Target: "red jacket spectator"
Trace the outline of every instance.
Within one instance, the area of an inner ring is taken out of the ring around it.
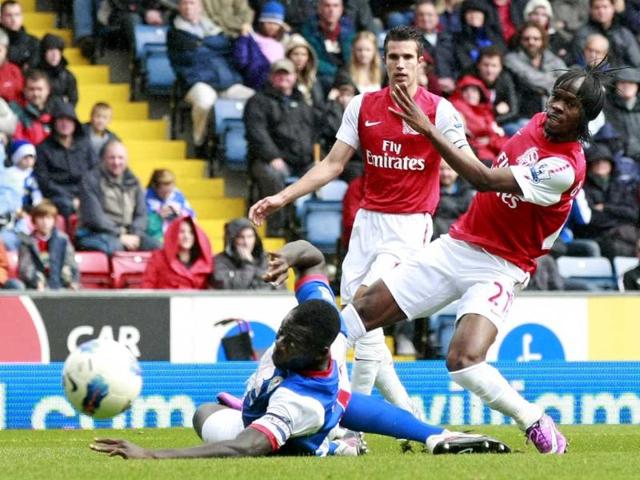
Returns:
[[[142,288],[157,289],[206,289],[213,271],[211,247],[205,232],[197,225],[191,217],[185,217],[174,220],[168,228],[165,234],[163,248],[154,252],[144,274]]]
[[[507,139],[497,124],[490,101],[490,96],[484,83],[478,78],[471,75],[464,75],[457,83],[456,89],[450,99],[455,108],[461,113],[464,119],[469,142],[479,159],[485,161],[493,161],[500,151]]]
[[[6,60],[0,66],[0,96],[8,102],[13,101],[17,101],[21,96],[24,85],[24,79],[20,68]]]

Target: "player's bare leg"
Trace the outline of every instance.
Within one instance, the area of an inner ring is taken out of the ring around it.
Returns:
[[[493,323],[483,316],[475,314],[467,314],[460,319],[449,347],[447,358],[447,367],[453,380],[458,384],[480,397],[489,407],[514,419],[518,425],[541,453],[550,453],[561,454],[566,452],[566,439],[557,429],[552,419],[543,413],[542,409],[523,398],[494,367],[485,362],[486,354],[495,339],[498,330]]]

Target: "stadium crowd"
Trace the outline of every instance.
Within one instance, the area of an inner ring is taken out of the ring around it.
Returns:
[[[293,178],[304,174],[333,144],[345,107],[355,95],[377,90],[386,85],[381,48],[387,28],[411,24],[423,35],[424,51],[420,83],[431,92],[447,97],[462,115],[470,144],[482,162],[494,163],[504,143],[535,114],[543,110],[555,80],[570,66],[605,62],[617,72],[603,113],[590,124],[592,138],[585,146],[588,169],[587,180],[564,229],[529,287],[537,290],[590,287],[578,283],[566,285],[553,259],[562,255],[632,257],[640,252],[640,101],[640,3],[634,0],[429,0],[385,2],[377,0],[78,0],[59,3],[60,24],[72,19],[75,44],[92,59],[105,30],[120,30],[129,50],[134,48],[135,24],[167,25],[167,51],[181,93],[191,109],[191,140],[198,155],[205,155],[212,110],[219,97],[246,102],[244,117],[251,184],[261,197],[280,191]],[[75,111],[79,93],[73,73],[66,66],[64,39],[50,33],[39,40],[25,31],[20,1],[4,0],[0,12],[0,281],[1,288],[80,288],[74,249],[107,253],[152,251],[142,285],[147,288],[273,288],[260,279],[267,265],[259,233],[247,220],[237,219],[225,225],[225,245],[211,245],[171,170],[155,169],[146,189],[127,166],[127,147],[108,127],[113,113],[108,103],[95,103],[89,123],[81,125]],[[443,162],[440,171],[441,202],[435,216],[435,239],[465,212],[475,191]],[[340,178],[351,185],[344,198],[343,234],[347,239],[361,193],[362,157],[355,155]],[[290,214],[281,213],[270,218],[265,234],[279,237],[289,231]],[[19,252],[16,273],[9,276],[5,250]],[[638,267],[624,284],[627,289],[640,289]]]

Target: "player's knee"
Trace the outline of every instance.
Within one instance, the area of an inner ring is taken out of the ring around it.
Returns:
[[[449,348],[446,360],[446,366],[449,372],[455,372],[472,366],[482,362],[485,360],[485,356],[483,352],[478,352],[467,349],[454,348]]]
[[[195,412],[193,416],[192,421],[193,427],[197,434],[202,438],[202,428],[207,418],[220,409],[225,407],[221,405],[217,404],[212,404],[204,404],[198,407]]]

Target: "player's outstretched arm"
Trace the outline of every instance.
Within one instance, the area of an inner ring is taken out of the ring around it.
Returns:
[[[470,148],[459,149],[454,145],[434,126],[408,93],[404,85],[395,85],[391,93],[394,100],[400,110],[389,108],[392,112],[402,118],[414,129],[427,137],[447,163],[479,191],[492,191],[522,195],[522,191],[509,168],[502,168],[490,169],[477,159]]]
[[[324,274],[324,258],[323,253],[307,241],[303,240],[300,240],[288,243],[278,251],[273,253],[269,253],[269,261],[267,270],[263,278],[266,281],[279,285],[286,281],[289,268],[295,268],[297,277],[316,274]]]
[[[355,150],[347,144],[339,140],[337,140],[332,148],[325,158],[314,166],[302,177],[296,182],[290,185],[277,194],[261,199],[252,206],[249,211],[249,218],[254,224],[259,225],[271,214],[302,196],[317,190],[340,175],[346,164],[354,154]]]
[[[126,440],[110,439],[97,439],[89,446],[92,450],[114,456],[119,456],[126,459],[156,459],[189,458],[241,457],[252,456],[263,456],[273,452],[273,448],[268,436],[253,428],[246,428],[233,440],[214,443],[207,443],[193,447],[174,449],[160,449],[154,450],[146,449]]]

